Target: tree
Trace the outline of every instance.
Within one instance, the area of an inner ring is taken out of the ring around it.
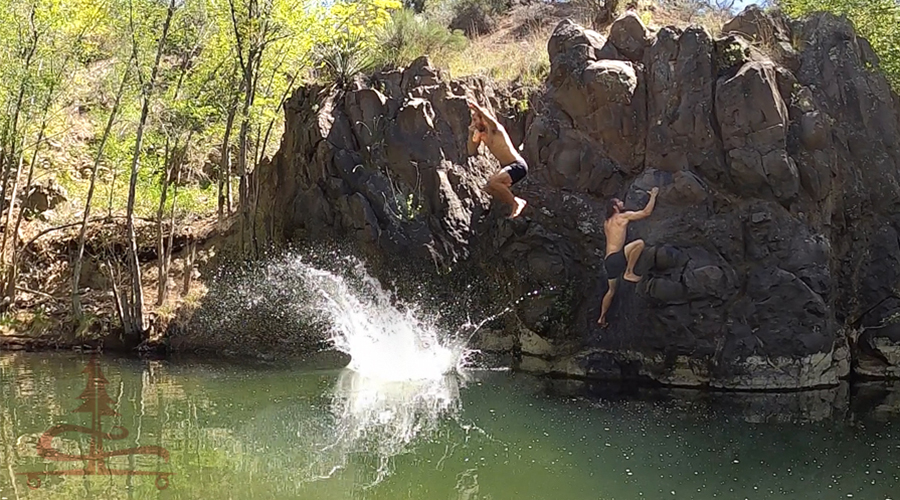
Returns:
[[[129,73],[137,53],[133,51],[124,67],[121,80],[112,109],[109,115],[91,170],[90,182],[82,218],[78,241],[78,249],[73,265],[72,300],[73,314],[77,321],[81,320],[83,314],[82,309],[79,284],[80,280],[86,239],[87,224],[90,216],[91,206],[95,190],[98,170],[103,157],[105,147],[110,135],[111,130],[118,113],[122,97],[129,79]]]
[[[168,6],[159,38],[155,59],[150,71],[149,78],[145,78],[139,69],[137,73],[141,84],[141,113],[137,128],[134,150],[131,166],[126,220],[128,239],[129,272],[131,283],[130,294],[126,303],[129,310],[127,316],[128,324],[123,325],[127,336],[140,338],[146,330],[143,311],[143,291],[141,277],[141,271],[134,222],[134,209],[143,135],[148,116],[150,103],[160,66],[162,56],[175,8],[176,0],[169,0]],[[137,52],[138,43],[134,28],[131,32],[134,51]],[[132,27],[134,20],[134,13],[132,9],[131,14]]]
[[[845,16],[853,23],[858,35],[867,39],[880,60],[880,67],[896,92],[900,92],[900,27],[900,1],[896,0],[775,0],[784,12],[793,17],[805,16],[813,12],[822,11]]]
[[[4,32],[2,25],[5,20],[19,26],[17,38],[21,40],[15,53],[25,58],[24,70],[6,76],[17,82],[12,88],[19,88],[16,96],[8,101],[15,111],[5,130],[10,141],[5,148],[9,155],[0,156],[0,163],[8,159],[3,174],[5,191],[10,183],[8,208],[0,248],[0,261],[5,262],[8,240],[10,251],[10,263],[5,269],[5,281],[3,291],[6,303],[15,304],[19,266],[18,236],[25,210],[20,203],[19,210],[15,211],[19,192],[29,192],[35,175],[35,169],[51,123],[59,113],[59,102],[78,53],[85,44],[86,36],[96,30],[100,17],[98,9],[79,0],[61,2],[50,0],[34,0],[27,3],[20,1],[14,2],[10,10],[11,18],[0,18],[0,36]],[[20,175],[27,158],[28,170],[24,188],[20,190]]]

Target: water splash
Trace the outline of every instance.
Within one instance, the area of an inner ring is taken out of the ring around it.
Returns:
[[[404,305],[367,273],[361,263],[356,262],[341,275],[298,264],[297,270],[306,274],[305,282],[318,294],[314,306],[331,324],[331,341],[335,348],[351,356],[350,364],[340,374],[331,392],[331,413],[334,420],[328,443],[320,449],[315,478],[331,478],[350,469],[360,476],[353,482],[371,487],[379,483],[391,473],[394,457],[409,452],[415,443],[435,433],[443,422],[457,419],[460,411],[459,389],[467,378],[466,364],[473,351],[465,346],[472,335],[463,333],[481,327],[467,322],[454,332],[442,331],[437,325],[437,318],[429,317],[414,307]],[[361,456],[367,463],[361,468],[348,466]]]
[[[426,441],[437,433],[445,422],[457,421],[461,409],[460,398],[461,378],[456,374],[448,374],[432,379],[394,381],[370,378],[350,369],[345,369],[340,374],[330,393],[331,424],[322,444],[315,453],[316,459],[307,477],[314,481],[329,479],[350,479],[354,485],[368,488],[378,484],[392,473],[394,457],[414,451],[416,443]]]
[[[351,362],[339,375],[328,396],[330,402],[328,420],[314,435],[313,461],[303,475],[305,481],[340,481],[350,479],[354,485],[376,485],[390,474],[394,457],[413,451],[416,443],[425,441],[446,422],[458,420],[461,407],[458,393],[469,377],[474,351],[466,346],[472,337],[485,323],[507,312],[508,308],[477,323],[468,320],[454,329],[440,326],[440,319],[398,299],[369,274],[361,262],[350,257],[333,254],[327,270],[311,265],[299,255],[293,254],[269,261],[232,280],[236,286],[226,287],[224,304],[214,319],[221,322],[247,321],[240,313],[277,312],[262,322],[280,328],[310,329],[309,325],[326,329],[329,344],[350,356]]]
[[[352,357],[348,368],[368,377],[384,381],[436,380],[448,374],[460,372],[473,352],[465,346],[468,338],[459,333],[474,326],[467,323],[455,332],[442,332],[436,325],[436,318],[427,318],[413,307],[398,304],[390,293],[382,288],[379,282],[367,274],[361,264],[357,264],[352,270],[350,279],[310,267],[305,269],[311,285],[319,292],[320,301],[315,306],[331,323],[331,341],[335,348]]]

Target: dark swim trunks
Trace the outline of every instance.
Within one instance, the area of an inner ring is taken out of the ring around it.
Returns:
[[[627,267],[627,262],[623,249],[617,252],[609,255],[605,258],[604,264],[607,274],[607,279],[616,279],[623,275]]]
[[[510,175],[511,179],[513,185],[525,178],[527,174],[528,168],[527,164],[522,160],[518,160],[502,168],[500,172],[506,172]]]

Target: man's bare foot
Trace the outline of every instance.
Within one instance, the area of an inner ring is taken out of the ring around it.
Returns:
[[[598,319],[597,323],[600,327],[601,328],[606,328],[608,325],[607,320],[606,322],[605,318],[601,317],[602,318]]]
[[[509,217],[511,219],[515,218],[520,215],[523,210],[528,203],[523,199],[516,197],[515,200],[516,206]]]
[[[628,272],[626,271],[623,276],[625,280],[630,282],[637,283],[641,281],[642,277],[637,275],[632,272]]]

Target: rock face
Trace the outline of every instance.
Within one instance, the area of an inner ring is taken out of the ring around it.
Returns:
[[[727,37],[717,39],[702,28],[665,28],[652,36],[632,14],[621,16],[610,28],[611,40],[567,20],[560,23],[548,43],[552,69],[544,93],[532,97],[524,117],[516,103],[529,97],[494,89],[478,80],[448,81],[422,58],[403,71],[379,74],[347,91],[298,90],[286,108],[286,132],[280,154],[259,174],[258,229],[268,241],[304,239],[328,234],[353,241],[371,262],[383,264],[382,278],[391,275],[392,258],[405,266],[421,262],[447,280],[477,270],[498,305],[522,297],[503,321],[475,336],[479,346],[515,352],[521,369],[603,379],[641,379],[676,385],[740,389],[781,389],[835,385],[852,370],[875,377],[900,377],[900,128],[897,100],[883,76],[866,68],[877,63],[867,43],[856,36],[847,21],[823,14],[794,23],[749,9],[726,26]],[[513,190],[530,202],[522,217],[513,221],[479,189],[497,164],[485,151],[473,158],[466,157],[467,94],[486,104],[501,118],[531,166],[529,176]],[[628,239],[643,238],[647,245],[636,270],[645,279],[639,284],[621,283],[609,316],[610,327],[600,331],[596,323],[607,280],[603,268],[605,202],[615,195],[630,209],[642,208],[653,186],[661,188],[657,208],[650,218],[630,224]],[[746,42],[756,36],[775,48],[768,56]]]

